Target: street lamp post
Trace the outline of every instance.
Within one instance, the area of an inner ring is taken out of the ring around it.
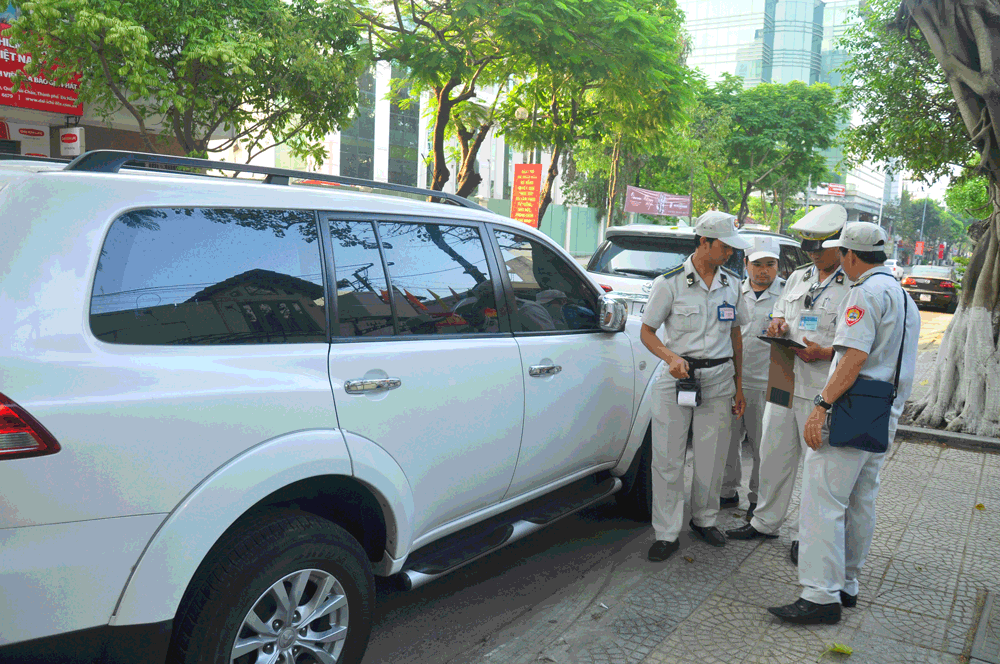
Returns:
[[[925,201],[924,203],[922,217],[920,233],[920,241],[923,242],[924,240],[924,224],[926,216],[927,199],[925,196]],[[921,254],[921,263],[922,265],[925,254]],[[924,246],[924,251],[926,254],[926,246]]]

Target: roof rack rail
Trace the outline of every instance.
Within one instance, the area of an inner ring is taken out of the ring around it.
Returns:
[[[338,184],[409,193],[443,199],[459,206],[482,211],[490,210],[465,198],[449,193],[396,184],[364,179],[284,169],[169,155],[115,150],[97,150],[84,153],[69,163],[64,170],[93,172],[116,173],[126,164],[139,163],[222,170],[260,174],[266,176],[264,182],[268,184],[288,185],[291,178],[316,180]]]
[[[27,155],[4,153],[0,153],[0,160],[23,161],[33,161],[55,163],[68,164],[70,160],[58,158],[33,156]]]

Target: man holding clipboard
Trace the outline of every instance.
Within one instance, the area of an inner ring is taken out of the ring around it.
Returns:
[[[847,210],[839,204],[829,204],[814,209],[790,227],[802,236],[801,247],[809,254],[812,264],[801,268],[792,273],[774,307],[766,336],[788,340],[794,357],[785,356],[793,370],[793,386],[788,390],[777,389],[770,380],[767,394],[768,402],[764,410],[760,455],[759,500],[750,523],[726,533],[730,539],[752,539],[756,537],[776,537],[790,506],[798,469],[807,446],[803,437],[804,425],[814,406],[814,398],[825,385],[834,351],[832,346],[840,307],[853,283],[841,269],[839,249],[833,248],[823,249],[822,242],[839,237],[847,219]],[[793,539],[791,559],[798,564],[797,519],[789,523]],[[781,357],[772,350],[772,366]]]

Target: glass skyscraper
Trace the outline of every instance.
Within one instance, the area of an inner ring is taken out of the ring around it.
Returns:
[[[837,70],[848,58],[847,52],[838,47],[837,41],[850,25],[863,0],[705,0],[678,0],[678,5],[686,13],[686,28],[692,40],[688,64],[702,70],[710,82],[720,79],[724,72],[740,76],[749,87],[764,82],[784,84],[796,80],[809,84],[821,82],[837,87],[843,84],[842,76]],[[836,202],[847,204],[854,218],[877,214],[886,176],[868,165],[838,176],[833,180],[846,185],[854,197],[850,201],[834,198],[827,200],[817,196],[811,198],[811,203]],[[824,152],[830,171],[834,172],[843,154],[838,147]]]

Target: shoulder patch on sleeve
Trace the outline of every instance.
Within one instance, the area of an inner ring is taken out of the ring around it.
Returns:
[[[852,326],[858,322],[864,317],[865,310],[857,306],[850,306],[845,313],[845,321],[848,326]]]

